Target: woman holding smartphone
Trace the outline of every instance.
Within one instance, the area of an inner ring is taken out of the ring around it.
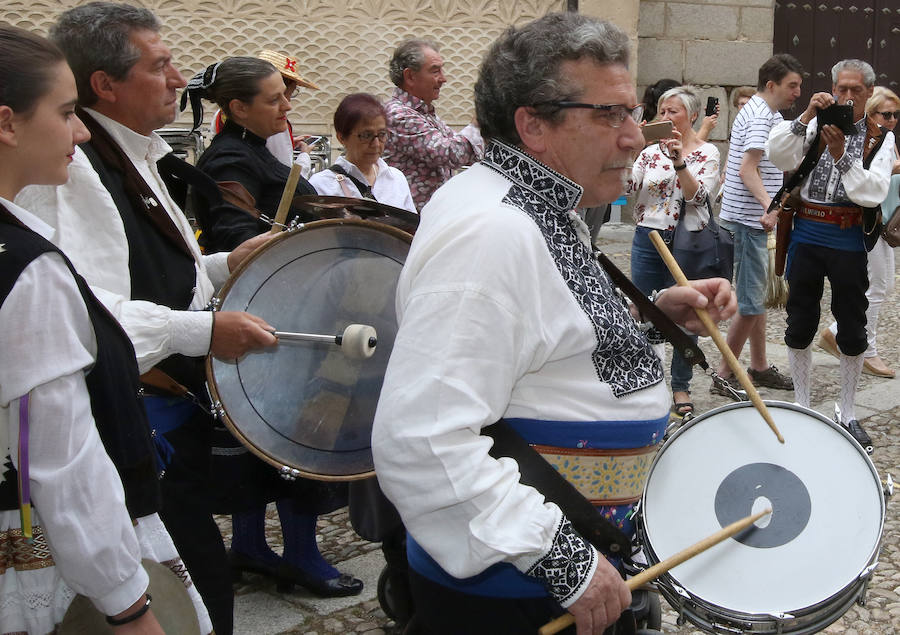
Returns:
[[[634,216],[637,227],[633,239],[631,257],[631,276],[637,287],[647,295],[672,285],[673,281],[664,263],[649,240],[649,231],[656,230],[665,236],[671,236],[683,213],[686,230],[697,230],[705,226],[709,218],[707,200],[718,179],[719,153],[715,146],[700,139],[692,126],[700,114],[701,101],[697,90],[690,86],[679,86],[666,91],[658,101],[658,120],[672,122],[672,135],[646,147],[635,161],[627,190],[629,194],[636,193]],[[694,411],[690,396],[691,365],[677,351],[673,351],[671,370],[671,385],[673,393],[673,414],[681,417]]]

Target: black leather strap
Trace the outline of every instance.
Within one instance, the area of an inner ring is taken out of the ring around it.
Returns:
[[[507,423],[503,419],[482,429],[482,434],[491,437],[494,443],[489,453],[494,458],[507,457],[515,459],[521,476],[520,482],[535,488],[549,501],[558,505],[578,533],[602,553],[612,556],[620,557],[630,555],[630,538],[607,519],[570,483]]]
[[[703,352],[695,342],[673,321],[635,286],[631,280],[609,260],[607,256],[601,252],[597,252],[596,257],[613,282],[637,307],[643,317],[651,322],[673,346],[689,363],[699,365],[704,371],[709,368]]]
[[[336,174],[340,174],[351,180],[357,188],[363,198],[377,201],[372,191],[372,187],[361,181],[348,173],[339,164],[332,164],[328,169]]]

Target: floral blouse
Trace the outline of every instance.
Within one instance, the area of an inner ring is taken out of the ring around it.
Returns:
[[[634,218],[637,225],[659,230],[674,229],[679,219],[681,206],[678,202],[683,196],[673,163],[660,149],[659,144],[652,144],[642,151],[633,165],[632,176],[628,183],[626,194],[637,193],[634,211]],[[707,204],[708,192],[714,191],[718,180],[720,155],[718,150],[712,143],[705,143],[684,157],[687,168],[700,184],[693,198],[687,201],[685,225],[691,231],[702,229],[710,219]]]

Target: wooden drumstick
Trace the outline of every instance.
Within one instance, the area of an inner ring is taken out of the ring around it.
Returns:
[[[297,184],[301,175],[301,168],[299,164],[294,163],[291,168],[287,182],[279,203],[274,221],[270,233],[275,234],[282,231],[289,210],[293,199]]]
[[[785,441],[767,408],[746,372],[740,364],[706,310],[702,308],[693,309],[720,351],[727,364],[741,385],[746,391],[751,401],[774,433],[780,443],[784,445]],[[657,231],[653,230],[648,235],[678,285],[689,288],[690,284],[666,245]]]
[[[626,586],[632,591],[646,583],[654,580],[664,573],[712,547],[748,527],[763,517],[771,513],[771,509],[766,509],[757,513],[736,521],[689,547],[650,567],[626,581]],[[568,613],[542,626],[539,630],[539,635],[553,635],[574,623],[574,616]]]

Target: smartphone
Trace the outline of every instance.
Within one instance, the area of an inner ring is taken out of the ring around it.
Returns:
[[[312,146],[324,139],[324,136],[305,135],[300,138],[303,142],[310,146]]]
[[[646,143],[650,143],[664,138],[668,138],[672,136],[673,125],[671,121],[661,121],[645,124],[642,128],[642,130]]]
[[[713,96],[708,97],[705,112],[705,116],[710,116],[716,114],[717,107],[719,103],[719,99]]]
[[[853,106],[848,104],[842,105],[835,103],[824,109],[818,110],[817,121],[819,126],[830,124],[837,126],[846,135],[851,135],[855,133],[855,128],[853,124]]]

